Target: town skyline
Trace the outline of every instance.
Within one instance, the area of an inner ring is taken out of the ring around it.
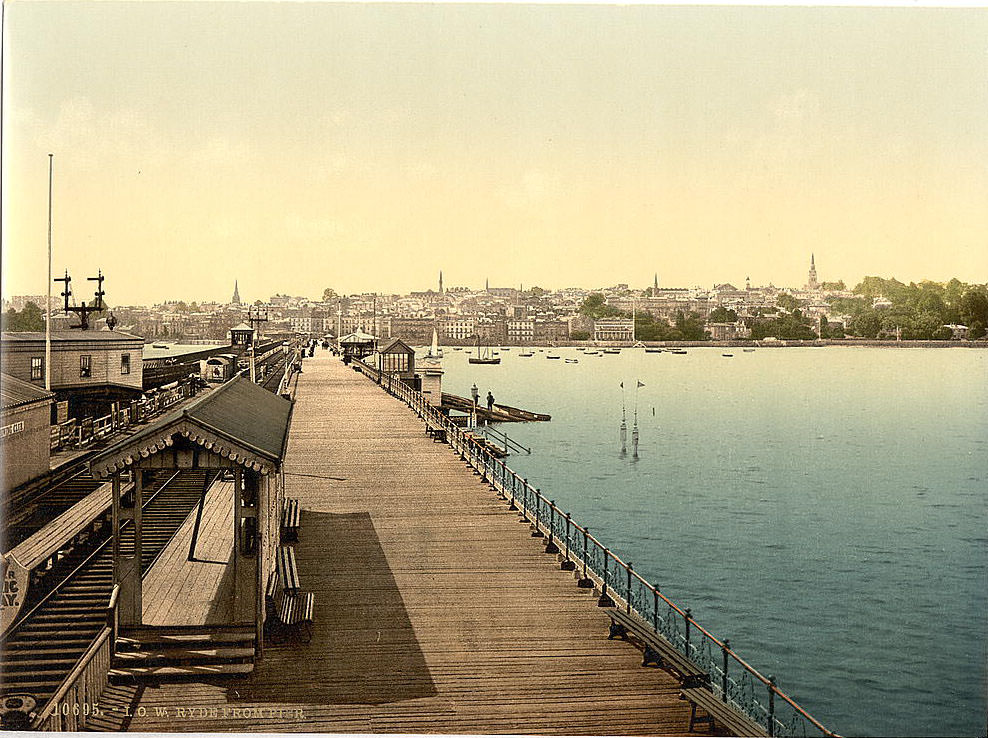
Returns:
[[[315,296],[328,284],[350,293],[377,291],[399,294],[432,285],[440,268],[453,284],[566,286],[641,282],[680,286],[751,279],[758,284],[799,285],[811,251],[819,255],[821,278],[856,282],[868,274],[918,280],[988,282],[988,173],[971,163],[988,159],[988,81],[982,59],[988,18],[976,9],[488,5],[367,5],[324,3],[27,3],[5,6],[3,85],[3,295],[42,293],[47,277],[48,154],[54,154],[53,267],[80,277],[104,270],[110,302],[141,305],[167,299],[225,299],[234,277],[252,297],[287,290]]]

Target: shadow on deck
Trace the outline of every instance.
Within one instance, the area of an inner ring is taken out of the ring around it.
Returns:
[[[302,533],[295,547],[303,588],[315,593],[315,621],[311,643],[292,641],[267,646],[251,677],[228,687],[227,700],[232,703],[382,704],[435,696],[437,691],[369,513],[329,514],[305,510],[302,514]]]

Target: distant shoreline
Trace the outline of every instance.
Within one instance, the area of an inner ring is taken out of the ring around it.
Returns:
[[[651,341],[639,342],[648,348],[763,348],[767,349],[799,347],[872,347],[895,348],[959,348],[988,349],[988,340],[965,341],[959,340],[904,340],[900,341],[867,339],[820,339],[810,340],[747,341],[743,340],[723,341]],[[551,348],[595,347],[618,348],[632,348],[629,342],[556,341]],[[524,348],[550,348],[546,344],[502,342],[490,345],[495,347]],[[445,347],[474,348],[475,342],[451,342],[440,344]]]

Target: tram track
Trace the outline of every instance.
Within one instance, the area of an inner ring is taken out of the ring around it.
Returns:
[[[106,623],[106,611],[113,588],[112,535],[107,537],[72,571],[13,626],[0,643],[0,694],[31,694],[40,707],[48,701]],[[141,570],[146,573],[199,501],[204,489],[215,479],[215,473],[195,470],[160,475],[146,486],[145,492],[150,495],[142,509],[143,524]],[[132,524],[121,526],[121,551],[125,555],[134,553],[134,533]]]

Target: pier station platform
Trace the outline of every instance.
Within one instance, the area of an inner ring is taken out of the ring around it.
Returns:
[[[111,712],[102,728],[152,732],[187,731],[386,733],[680,735],[687,733],[691,707],[679,699],[680,683],[661,670],[641,667],[641,653],[623,641],[607,639],[609,619],[590,594],[530,534],[529,528],[444,444],[433,443],[412,411],[326,352],[307,360],[300,376],[284,470],[286,496],[299,499],[302,511],[296,553],[302,587],[316,596],[311,640],[290,639],[266,645],[252,672],[241,677],[108,688],[102,703]],[[233,543],[228,484],[212,486],[204,506],[196,561],[188,561],[189,521],[155,565],[145,585],[146,620],[158,624],[226,617],[217,611],[225,597],[220,565]]]

